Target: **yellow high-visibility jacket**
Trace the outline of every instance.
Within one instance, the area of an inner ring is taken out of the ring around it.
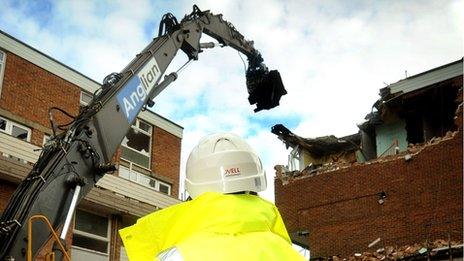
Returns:
[[[293,248],[284,224],[276,207],[271,203],[257,196],[245,194],[223,194],[211,192],[207,192],[190,201],[179,204],[153,213],[139,219],[135,225],[120,230],[119,232],[130,260],[189,260],[305,260]],[[171,255],[170,259],[165,257]],[[175,256],[179,259],[171,258]]]

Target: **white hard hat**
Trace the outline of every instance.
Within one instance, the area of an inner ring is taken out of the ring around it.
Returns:
[[[266,189],[266,177],[260,159],[252,148],[240,137],[231,133],[219,133],[202,138],[199,143],[191,152],[186,165],[186,178],[185,182],[186,190],[193,199],[204,192],[213,192],[230,193],[246,191],[259,192]]]

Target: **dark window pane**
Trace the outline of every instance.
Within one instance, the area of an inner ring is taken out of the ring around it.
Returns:
[[[149,155],[150,149],[150,136],[135,130],[134,128],[131,128],[128,133],[124,139],[122,144],[133,149],[138,151],[146,155]]]
[[[130,167],[130,162],[129,162],[125,160],[121,160],[120,162],[120,166],[123,166],[129,169]]]
[[[169,186],[165,185],[160,183],[159,186],[159,191],[161,192],[169,195]]]
[[[156,180],[152,179],[150,179],[149,184],[150,187],[154,189],[156,189]]]
[[[3,52],[0,51],[0,66],[2,62],[3,64],[3,60],[4,56]],[[1,66],[0,68],[1,70]]]
[[[127,148],[123,146],[121,147],[122,153],[121,157],[123,158],[146,168],[149,168],[150,166],[149,160],[149,156],[144,155],[128,148]]]
[[[147,169],[139,167],[138,165],[132,165],[132,169],[131,170],[136,172],[139,173],[149,176],[151,176],[151,171],[147,170]],[[146,159],[148,160],[148,156]],[[148,168],[150,167],[145,167]]]
[[[101,236],[106,238],[108,235],[108,220],[107,218],[96,215],[83,211],[77,210],[76,213],[76,217],[75,228],[78,230],[96,235]]]
[[[75,233],[74,232],[73,237],[72,245],[88,249],[93,250],[104,253],[107,253],[108,247],[108,242],[96,239],[91,238],[81,235]]]
[[[6,120],[0,118],[0,129],[4,131],[6,130],[6,122],[7,124]]]
[[[149,124],[142,121],[139,121],[139,128],[149,133],[151,133],[151,125],[149,125]]]
[[[12,131],[11,135],[22,140],[27,140],[28,135],[28,131],[22,128],[13,125],[12,130]]]

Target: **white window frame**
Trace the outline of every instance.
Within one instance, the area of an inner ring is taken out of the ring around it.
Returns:
[[[80,95],[80,103],[83,107],[84,106],[88,105],[88,102],[84,101],[83,97],[84,95],[88,95],[92,98],[93,98],[93,94],[92,94],[89,92],[87,92],[83,90],[81,90]]]
[[[0,120],[1,119],[6,121],[6,125],[5,130],[0,129],[0,132],[2,132],[11,136],[12,136],[12,132],[13,126],[15,126],[23,129],[27,131],[27,137],[25,141],[30,142],[31,140],[31,136],[32,132],[31,128],[28,127],[13,121],[6,118],[0,116]]]
[[[138,165],[126,160],[129,164],[129,167],[123,166],[124,165],[119,165],[119,177],[123,178],[130,181],[141,185],[157,191],[163,194],[169,195],[171,195],[172,187],[172,185],[163,181],[144,174],[137,171],[132,168],[133,165]],[[146,184],[142,182],[141,181],[142,178],[148,178],[149,180],[154,182],[154,186],[151,186]],[[160,184],[164,185],[168,187],[168,192],[167,194],[165,193],[160,191]],[[120,171],[123,170],[124,168],[124,171]]]
[[[144,154],[139,151],[122,144],[120,145],[135,152],[145,156],[148,156],[148,160],[149,164],[148,168],[139,164],[133,162],[129,159],[125,158],[121,155],[121,159],[125,159],[124,160],[136,165],[142,168],[150,171],[151,169],[152,143],[153,125],[145,121],[141,120],[138,117],[132,126],[130,127],[133,128],[137,131],[145,134],[149,136],[149,150],[147,154]],[[139,127],[141,121],[146,124],[150,126],[150,132],[148,132],[144,130]]]
[[[3,59],[0,60],[0,97],[1,97],[3,82],[4,74],[6,63],[6,52],[5,52],[1,50],[0,49],[0,53],[4,54],[3,55]]]
[[[44,147],[49,140],[50,140],[51,136],[52,135],[44,134],[43,139],[42,146]]]
[[[164,192],[161,192],[159,187],[160,185],[161,184],[168,187],[168,191],[167,195],[171,195],[171,187],[173,187],[169,184],[165,182],[158,180],[157,179],[156,188],[157,190],[162,193],[165,194]]]
[[[74,224],[73,234],[75,234],[102,241],[107,242],[107,252],[102,252],[95,250],[77,246],[73,245],[72,246],[73,248],[77,248],[88,252],[102,254],[108,256],[109,256],[110,252],[111,236],[111,220],[109,217],[101,215],[95,214],[95,213],[83,210],[78,210],[81,211],[86,212],[96,216],[105,217],[108,221],[107,233],[107,237],[106,238],[101,236],[78,230]],[[74,219],[77,220],[76,217],[76,212],[74,215]]]
[[[299,147],[299,145],[296,146],[296,147],[292,149],[288,156],[288,169],[291,171],[301,171],[302,169],[302,159],[301,155],[302,153]]]

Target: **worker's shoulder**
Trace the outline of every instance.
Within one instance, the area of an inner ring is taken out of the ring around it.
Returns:
[[[187,209],[188,209],[193,202],[191,201],[186,201],[161,209],[157,210],[139,219],[139,221],[157,220],[162,219],[169,219],[173,217],[174,216],[178,216]]]
[[[217,192],[205,192],[200,195],[193,200],[195,202],[211,201],[236,200],[258,201],[267,202],[265,203],[271,204],[273,204],[272,203],[258,196],[250,194],[242,193],[225,194]]]
[[[260,206],[265,208],[274,209],[276,208],[274,204],[274,203],[262,198],[257,195],[247,194],[221,194],[219,193],[215,195],[210,195],[212,200],[216,200],[221,203],[226,203],[235,204],[241,206],[245,206],[250,205],[248,206],[256,207]]]
[[[185,202],[172,207],[170,211],[178,211],[178,209],[186,210],[192,208],[199,209],[206,208],[210,209],[216,207],[222,207],[226,206],[230,208],[234,206],[240,207],[244,207],[248,206],[254,208],[259,206],[270,209],[276,209],[275,205],[271,202],[258,196],[249,194],[226,194],[215,192],[205,192],[194,199],[190,201]]]

